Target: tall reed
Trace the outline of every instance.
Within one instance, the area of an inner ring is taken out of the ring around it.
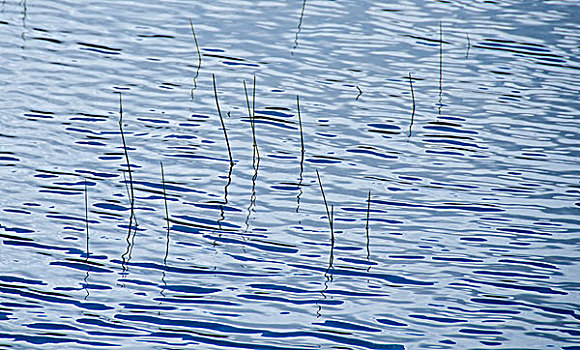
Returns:
[[[131,258],[132,249],[137,230],[138,224],[134,208],[135,201],[133,181],[131,166],[126,144],[123,128],[123,114],[122,95],[119,91],[119,111],[120,117],[119,122],[119,126],[122,139],[124,152],[127,165],[127,172],[129,176],[129,186],[127,186],[127,180],[124,171],[123,173],[125,185],[127,189],[129,200],[130,198],[130,215],[128,232],[126,237],[127,247],[125,253],[121,256],[123,261],[122,265],[124,272],[126,268],[125,265]],[[131,235],[133,228],[133,219],[135,222],[134,233]]]
[[[439,26],[440,41],[439,54],[439,99],[438,112],[439,116],[441,114],[442,102],[442,82],[443,60],[442,56],[443,48],[443,37],[442,28],[442,24],[440,21]]]
[[[197,84],[196,80],[199,74],[200,68],[201,66],[202,58],[200,50],[195,32],[193,24],[191,18],[189,20],[192,33],[196,47],[198,56],[198,66],[196,72],[196,74],[193,79],[193,85],[194,85],[191,91],[191,96],[193,101],[193,93],[196,88],[197,88]]]
[[[244,89],[249,118],[252,132],[253,144],[253,164],[255,164],[255,159],[257,155],[258,160],[260,156],[258,147],[257,142],[255,126],[255,95],[256,77],[254,76],[253,82],[252,107],[250,110],[250,105],[248,93],[246,83],[244,79],[243,83]]]
[[[129,178],[130,194],[131,218],[134,218],[134,204],[135,200],[134,193],[133,179],[130,161],[127,149],[126,142],[123,130],[123,111],[122,98],[122,94],[123,93],[119,92],[119,114],[120,112],[119,126],[122,139],[124,152],[127,165],[127,170]],[[137,222],[135,217],[136,227],[137,226]]]
[[[168,206],[167,202],[166,187],[165,183],[164,170],[163,164],[164,163],[160,162],[161,173],[162,179],[162,184],[164,200],[166,217],[167,226],[168,232],[170,227],[169,219]]]
[[[370,214],[371,196],[371,191],[368,192],[367,206],[366,225],[366,242],[367,256],[367,260],[370,260],[370,244],[369,225]]]
[[[87,181],[85,177],[84,182],[84,191],[85,209],[86,239],[86,258],[88,261],[89,257],[89,231],[88,210],[88,196]]]
[[[299,192],[297,196],[297,202],[296,213],[298,213],[300,205],[300,198],[303,192],[302,189],[303,178],[304,166],[305,151],[304,142],[303,128],[300,109],[300,102],[299,95],[296,95],[297,110],[299,126],[300,134],[301,150],[300,167],[298,187]]]
[[[303,157],[305,152],[304,143],[303,129],[302,122],[300,108],[300,102],[299,95],[296,96],[297,106],[297,110],[299,122],[300,137],[301,145],[301,150]]]
[[[412,127],[414,122],[414,118],[416,106],[415,102],[414,91],[412,81],[412,77],[410,71],[408,77],[411,91],[412,97],[412,104],[413,106],[411,120],[409,127],[409,133],[408,137],[411,137],[412,131]]]
[[[166,190],[164,172],[163,162],[160,162],[161,174],[162,180],[162,184],[164,200],[166,219],[167,224],[166,243],[166,248],[164,258],[164,264],[166,264],[167,256],[168,258],[169,248],[169,239],[170,225],[168,209]]]
[[[331,234],[331,243],[334,244],[335,239],[334,235],[333,216],[333,211],[331,215],[331,213],[329,209],[328,204],[323,187],[319,173],[317,169],[316,168],[316,172],[318,180],[322,195],[326,210],[330,228]],[[333,210],[333,205],[332,208]]]
[[[198,60],[199,64],[198,67],[200,67],[201,66],[202,58],[200,51],[200,50],[195,32],[193,24],[191,18],[189,20],[192,33],[196,47],[198,56]]]
[[[233,166],[234,164],[233,160],[229,141],[224,121],[221,111],[218,98],[216,83],[215,74],[212,74],[214,92],[216,105],[218,113],[221,123],[225,139],[230,161],[230,165]]]

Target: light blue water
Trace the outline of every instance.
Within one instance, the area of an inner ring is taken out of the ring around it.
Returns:
[[[33,1],[5,0],[0,6],[0,182],[0,348],[311,349],[542,349],[580,349],[579,253],[580,205],[579,133],[580,6],[572,1],[411,1],[387,2],[365,1]],[[255,122],[259,161],[253,154],[251,126],[242,82],[246,81],[250,92],[256,75]],[[211,84],[214,76],[235,165],[231,168]],[[334,223],[332,235],[316,172],[318,170]],[[130,161],[135,200],[132,214],[124,136]],[[296,95],[300,96],[304,151],[302,158]],[[167,225],[160,162],[164,165],[169,231]],[[200,63],[189,23],[191,17],[201,52]],[[123,99],[123,135],[119,127],[119,91]],[[88,232],[85,217],[85,179],[87,184]],[[367,192],[372,192],[367,230]]]

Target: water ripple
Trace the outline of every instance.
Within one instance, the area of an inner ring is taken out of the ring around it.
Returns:
[[[580,154],[578,51],[580,40],[577,8],[570,2],[474,1],[433,2],[303,1],[123,2],[5,1],[0,5],[0,79],[2,83],[0,225],[0,340],[12,347],[282,349],[525,348],[529,347],[575,349],[580,338],[577,293],[580,196],[577,161]]]

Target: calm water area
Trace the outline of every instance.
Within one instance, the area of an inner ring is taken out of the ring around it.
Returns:
[[[315,0],[118,1],[5,0],[0,3],[0,349],[580,349],[580,3],[576,1],[425,1]]]

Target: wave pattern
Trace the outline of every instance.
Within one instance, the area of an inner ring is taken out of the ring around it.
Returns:
[[[579,124],[578,8],[570,2],[419,1],[382,3],[373,1],[106,1],[12,1],[0,4],[0,75],[3,116],[0,120],[0,347],[133,348],[290,349],[525,348],[529,347],[576,349],[580,338],[577,247],[580,239]],[[234,160],[231,166],[215,99],[219,102]],[[216,78],[218,96],[214,96],[212,73]]]

